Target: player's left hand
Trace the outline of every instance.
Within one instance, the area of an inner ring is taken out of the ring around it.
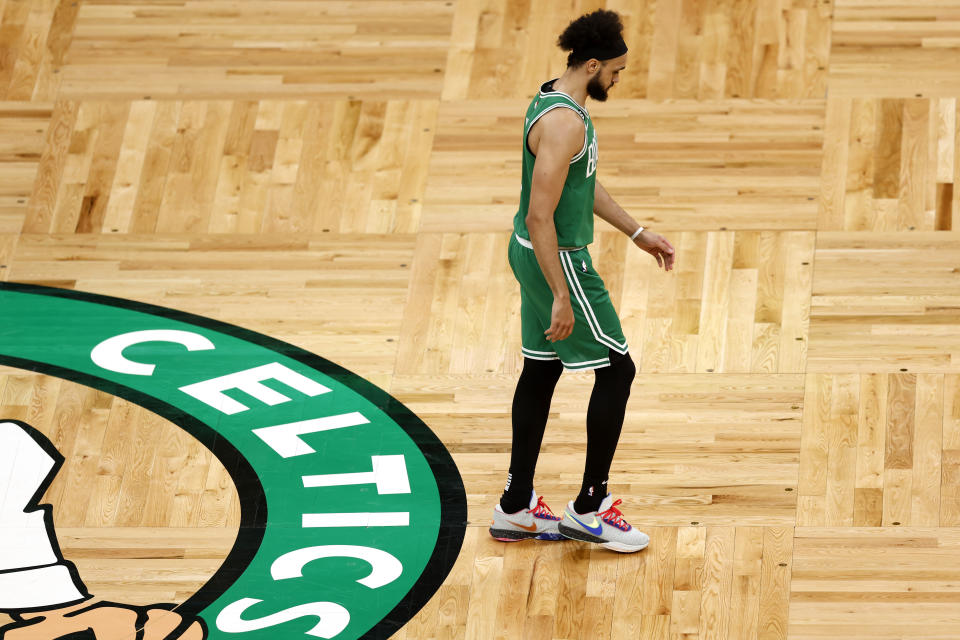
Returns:
[[[656,258],[658,265],[666,271],[672,270],[675,258],[673,246],[662,236],[645,229],[634,240],[634,244]]]

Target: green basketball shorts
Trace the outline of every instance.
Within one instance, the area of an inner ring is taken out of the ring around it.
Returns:
[[[567,370],[585,370],[610,366],[609,349],[624,355],[628,350],[619,319],[601,277],[595,271],[587,248],[560,251],[560,260],[566,279],[575,320],[572,335],[559,342],[549,342],[544,334],[551,324],[553,295],[538,263],[531,245],[514,234],[511,238],[508,251],[510,265],[521,288],[522,353],[524,357],[541,360],[559,359]]]

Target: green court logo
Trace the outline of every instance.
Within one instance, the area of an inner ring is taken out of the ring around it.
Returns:
[[[209,638],[386,638],[421,609],[447,576],[461,547],[467,518],[463,485],[452,459],[435,435],[403,405],[368,382],[322,358],[260,334],[198,316],[129,301],[43,287],[0,283],[0,364],[41,372],[104,390],[154,411],[192,434],[222,461],[238,489],[242,511],[239,536],[218,573],[176,611],[200,619]],[[35,611],[50,603],[31,602],[28,595],[6,593],[0,579],[0,611]],[[0,569],[4,576],[62,568],[76,574],[70,563],[56,557],[51,564]],[[12,514],[26,522],[40,507],[25,500]],[[8,431],[23,439],[30,427],[8,423]],[[61,583],[66,593],[85,594],[81,583],[72,591]],[[52,462],[44,475],[56,473]]]

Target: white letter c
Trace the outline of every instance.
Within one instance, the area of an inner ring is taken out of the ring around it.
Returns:
[[[156,365],[138,363],[125,358],[122,353],[124,349],[135,344],[147,342],[170,342],[182,345],[190,351],[215,349],[213,343],[205,337],[196,333],[178,330],[143,330],[118,335],[105,340],[96,346],[91,352],[91,358],[95,364],[107,370],[125,374],[151,376]]]

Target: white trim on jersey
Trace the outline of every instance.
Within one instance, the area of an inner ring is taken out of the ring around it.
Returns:
[[[575,99],[567,93],[557,90],[552,90],[548,92],[544,92],[542,88],[545,84],[550,84],[556,81],[558,79],[555,79],[542,84],[538,92],[540,97],[547,97],[551,95],[560,95],[567,98],[577,105],[577,108],[581,110],[589,117],[589,111],[583,106],[579,105]]]
[[[535,156],[529,146],[528,139],[530,131],[536,122],[544,115],[554,109],[559,108],[567,108],[576,112],[582,119],[585,127],[584,138],[584,143],[582,148],[578,154],[572,158],[569,164],[572,165],[582,157],[588,148],[588,142],[587,138],[588,132],[588,126],[583,115],[578,112],[573,106],[565,103],[557,103],[548,107],[541,112],[528,124],[524,137],[524,145],[531,154]]]
[[[586,121],[585,126],[584,144],[582,148],[578,154],[572,158],[569,164],[571,165],[575,163],[583,157],[586,153],[590,145],[587,137],[589,133],[589,127],[586,127]]]

